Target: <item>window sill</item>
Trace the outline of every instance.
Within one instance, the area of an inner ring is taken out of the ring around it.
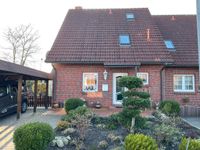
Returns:
[[[174,94],[187,95],[195,95],[195,91],[174,91]]]

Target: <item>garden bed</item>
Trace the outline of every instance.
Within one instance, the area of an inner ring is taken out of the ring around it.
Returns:
[[[56,146],[50,146],[49,145],[48,150],[76,150],[77,144],[82,148],[79,149],[92,150],[102,150],[100,149],[109,150],[123,150],[123,142],[125,137],[130,133],[128,129],[121,126],[122,125],[116,126],[108,126],[107,127],[108,123],[107,117],[104,118],[95,116],[91,121],[91,125],[86,128],[85,133],[84,140],[82,140],[82,143],[78,143],[77,139],[79,138],[79,136],[75,131],[73,134],[69,134],[71,139],[71,140],[67,146],[66,144],[63,148],[59,148]],[[171,143],[171,141],[165,141],[168,142],[163,149],[168,150],[178,150],[178,144],[179,144],[182,137],[186,137],[197,138],[197,140],[200,136],[200,130],[197,129],[193,127],[187,123],[183,121],[178,119],[178,121],[175,119],[171,121],[173,122],[167,122],[171,120],[169,120],[165,119],[164,123],[166,124],[174,122],[176,123],[175,128],[176,126],[179,130],[180,134],[176,134],[176,130],[172,131],[169,135],[165,135],[165,127],[168,130],[168,126],[166,127],[167,126],[159,129],[163,132],[163,136],[162,134],[157,134],[155,133],[155,129],[161,125],[161,121],[159,117],[155,115],[153,115],[147,119],[146,125],[144,128],[140,129],[135,129],[135,133],[142,133],[146,135],[150,135],[150,136],[155,138],[158,141],[156,138],[163,138],[159,136],[161,136],[165,137],[173,135],[175,137],[167,137],[170,138],[174,138],[178,141],[174,141],[174,143]],[[61,130],[56,130],[56,136],[65,136]],[[101,142],[103,145],[99,146]],[[169,130],[173,130],[173,128],[171,129]],[[170,119],[172,118],[167,118]],[[164,141],[159,141],[162,142]]]

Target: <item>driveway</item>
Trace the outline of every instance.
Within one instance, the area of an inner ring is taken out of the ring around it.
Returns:
[[[1,118],[0,119],[0,150],[14,150],[14,145],[12,141],[13,133],[16,128],[24,124],[31,122],[42,122],[49,123],[54,129],[56,126],[56,124],[59,119],[60,121],[61,116],[63,115],[63,111],[61,110],[53,110],[37,109],[37,112],[35,113],[34,114],[32,109],[28,109],[26,113],[22,114],[20,119],[18,120],[16,120],[16,114],[15,114]]]
[[[184,117],[183,120],[185,120],[187,123],[200,130],[200,117]]]

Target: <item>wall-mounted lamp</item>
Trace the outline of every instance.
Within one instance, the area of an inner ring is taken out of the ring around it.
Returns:
[[[107,80],[108,74],[109,73],[105,70],[103,73],[104,79],[105,80]]]

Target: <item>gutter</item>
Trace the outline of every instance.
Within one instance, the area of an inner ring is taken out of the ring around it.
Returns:
[[[167,66],[163,66],[161,70],[160,71],[160,102],[163,101],[163,75],[162,77],[163,72],[166,67]]]

